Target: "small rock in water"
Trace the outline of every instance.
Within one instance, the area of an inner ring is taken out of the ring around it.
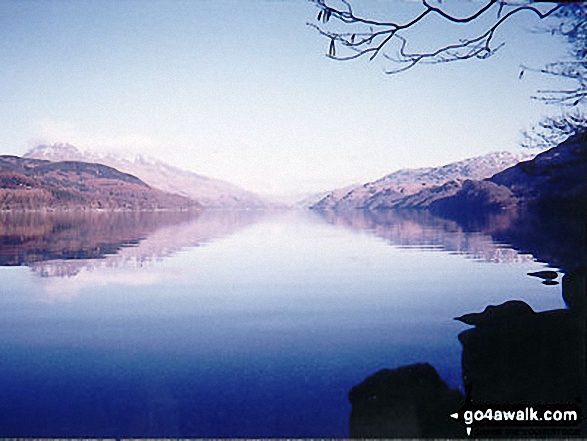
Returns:
[[[531,276],[540,278],[546,280],[552,280],[557,278],[559,274],[555,271],[545,270],[544,271],[540,271],[528,273],[527,274]]]

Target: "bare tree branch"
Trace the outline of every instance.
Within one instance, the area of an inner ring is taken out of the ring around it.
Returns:
[[[554,35],[559,35],[566,39],[571,46],[570,54],[571,59],[550,63],[540,69],[533,69],[543,74],[561,78],[568,80],[573,87],[569,89],[555,90],[540,90],[533,98],[551,104],[560,104],[568,106],[576,106],[587,102],[587,3],[576,2],[578,3],[567,4],[556,13],[560,21],[559,25],[545,30]]]
[[[575,105],[587,101],[587,65],[585,61],[587,54],[587,3],[540,0],[488,0],[476,8],[471,14],[461,17],[448,12],[441,6],[432,5],[428,0],[421,0],[421,10],[405,22],[371,19],[356,14],[349,0],[308,0],[318,8],[318,24],[308,24],[329,41],[328,58],[344,61],[367,57],[370,61],[380,55],[393,66],[385,73],[396,74],[411,69],[420,64],[446,63],[474,59],[485,59],[490,57],[503,46],[505,42],[495,42],[497,30],[519,13],[529,13],[541,20],[551,16],[556,24],[547,28],[550,33],[564,37],[571,43],[573,60],[551,63],[540,69],[523,67],[520,76],[520,80],[526,70],[567,79],[576,86],[567,90],[540,90],[534,98],[553,104]],[[462,37],[453,42],[439,43],[434,49],[420,50],[409,48],[410,37],[408,32],[425,26],[425,18],[434,16],[446,23],[460,27],[475,22],[482,26],[473,36]]]
[[[531,127],[531,129],[523,131],[521,146],[527,148],[538,148],[542,149],[554,147],[573,135],[587,132],[587,118],[584,113],[578,110],[572,112],[563,114],[557,117],[546,117]]]
[[[386,59],[393,62],[408,65],[388,71],[394,74],[412,67],[421,62],[441,63],[476,58],[488,58],[503,44],[492,46],[492,41],[498,28],[513,16],[527,10],[542,19],[555,13],[562,5],[553,2],[547,10],[543,11],[532,4],[520,5],[516,2],[501,0],[490,0],[469,16],[459,17],[448,13],[439,7],[431,5],[427,0],[422,0],[423,11],[407,22],[402,24],[392,21],[378,21],[357,16],[348,1],[341,2],[346,8],[337,8],[327,5],[325,0],[308,0],[319,8],[319,20],[323,22],[322,26],[308,24],[331,41],[337,42],[344,48],[353,52],[348,55],[335,55],[330,57],[337,60],[351,60],[367,55],[372,60],[396,39],[400,45],[394,54],[384,54]],[[494,7],[499,8],[496,12],[497,19],[492,25],[473,38],[463,38],[456,42],[431,51],[407,51],[408,38],[401,33],[419,25],[427,16],[435,15],[447,22],[459,25],[474,22]],[[370,26],[369,29],[352,33],[330,30],[325,26],[332,18],[346,25]],[[504,14],[506,8],[513,8]]]

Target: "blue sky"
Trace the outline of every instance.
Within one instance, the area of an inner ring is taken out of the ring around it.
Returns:
[[[304,0],[242,0],[138,1],[71,0],[21,1],[0,1],[0,153],[20,155],[39,142],[69,142],[83,149],[151,155],[198,173],[228,180],[252,190],[267,193],[291,193],[322,190],[372,180],[403,167],[433,166],[497,150],[518,151],[519,133],[543,115],[557,111],[530,99],[531,94],[550,80],[539,75],[526,75],[522,82],[518,78],[521,63],[538,67],[565,54],[565,46],[553,37],[529,32],[537,23],[527,14],[508,24],[499,36],[507,45],[492,59],[440,66],[423,66],[392,78],[383,74],[383,61],[334,62],[325,56],[329,44],[305,25],[316,18],[317,8]],[[355,1],[382,14],[420,7],[414,1]],[[422,29],[415,38],[436,38],[441,29],[432,25],[429,29]]]

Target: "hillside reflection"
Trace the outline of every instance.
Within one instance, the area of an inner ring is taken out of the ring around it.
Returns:
[[[518,293],[510,292],[511,300],[499,305],[487,305],[483,311],[471,311],[455,319],[473,327],[457,335],[462,347],[463,396],[442,382],[433,366],[423,363],[382,370],[371,375],[350,390],[349,396],[352,406],[350,418],[350,437],[452,437],[465,435],[465,424],[449,419],[448,414],[467,408],[474,410],[491,407],[557,405],[562,409],[573,409],[584,414],[587,397],[586,335],[587,313],[587,222],[585,218],[571,216],[566,213],[506,212],[491,216],[465,216],[457,212],[448,220],[423,211],[392,211],[370,212],[357,211],[350,213],[322,213],[329,223],[350,228],[369,231],[396,246],[420,247],[451,252],[487,261],[538,260],[563,273],[562,284],[556,287],[568,308],[536,312],[526,303],[517,299]],[[543,422],[526,422],[513,427],[497,422],[473,425],[473,435],[493,437],[532,436],[580,436],[586,434],[585,419],[559,427]]]
[[[476,222],[473,229],[470,225],[464,225],[456,221],[442,218],[423,210],[392,210],[370,211],[357,210],[345,212],[324,211],[320,213],[323,218],[331,224],[357,230],[364,230],[389,241],[393,245],[403,247],[442,251],[463,255],[465,257],[491,262],[503,262],[532,261],[532,257],[526,253],[518,252],[503,241],[496,240],[491,234],[492,231],[501,230],[508,227],[512,221],[512,216],[508,212],[502,215],[489,217],[480,222]]]
[[[16,213],[6,212],[0,214],[0,266],[28,266],[41,277],[73,277],[84,268],[129,266],[140,267],[173,254],[184,248],[196,247],[216,239],[231,235],[240,230],[259,221],[264,215],[257,211],[210,211],[202,213],[176,212],[94,212]]]

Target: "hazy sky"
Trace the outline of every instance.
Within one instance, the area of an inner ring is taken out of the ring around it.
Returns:
[[[400,168],[436,165],[497,150],[517,151],[521,132],[544,114],[556,111],[530,99],[535,90],[548,84],[548,79],[536,74],[517,79],[521,64],[539,67],[546,61],[564,56],[565,47],[553,37],[529,32],[538,24],[529,13],[508,24],[498,36],[507,44],[493,59],[438,66],[424,66],[392,78],[383,74],[383,61],[335,62],[324,56],[329,44],[305,25],[316,18],[317,9],[305,0],[218,0],[0,1],[0,153],[20,155],[39,142],[69,142],[83,149],[147,154],[201,174],[228,180],[252,190],[274,194],[322,190],[375,179]],[[385,12],[420,7],[415,1],[358,0],[354,3]],[[436,38],[439,29],[433,25],[418,36]]]

